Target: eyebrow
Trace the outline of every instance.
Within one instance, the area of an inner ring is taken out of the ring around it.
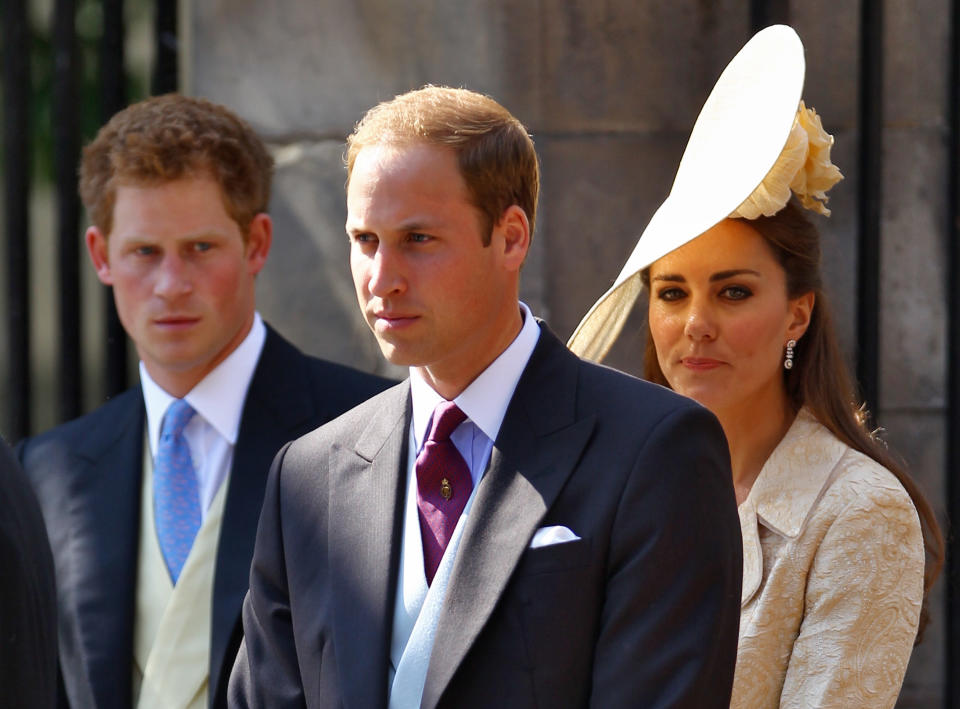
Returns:
[[[429,222],[420,218],[407,222],[403,222],[390,230],[404,233],[419,232],[430,232],[436,230],[438,226]],[[347,221],[345,228],[348,234],[363,233],[367,233],[373,230],[363,228],[362,225],[351,224]]]
[[[714,282],[721,281],[741,275],[751,275],[761,277],[761,273],[752,269],[731,269],[711,274],[709,281]],[[666,282],[686,282],[685,277],[679,274],[664,274],[655,276],[652,280],[655,282],[665,281]]]

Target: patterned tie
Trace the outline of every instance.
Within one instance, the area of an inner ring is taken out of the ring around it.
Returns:
[[[466,415],[452,402],[444,402],[438,405],[433,414],[432,426],[425,443],[416,461],[415,468],[417,477],[419,518],[422,537],[425,569],[428,585],[432,582],[438,566],[459,518],[472,491],[473,483],[469,468],[450,438],[453,431],[466,419]]]
[[[183,430],[195,413],[186,401],[177,398],[169,407],[164,417],[154,471],[153,482],[155,521],[159,544],[174,585],[178,579],[201,523],[201,516],[198,486],[187,443],[183,435]]]

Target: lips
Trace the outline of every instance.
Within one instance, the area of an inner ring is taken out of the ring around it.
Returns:
[[[688,356],[681,358],[681,362],[686,368],[697,371],[705,371],[717,368],[723,364],[723,362],[712,358]]]
[[[177,329],[190,327],[200,321],[200,317],[198,316],[174,314],[176,315],[167,315],[153,318],[152,322],[157,326],[166,329]]]
[[[409,325],[416,321],[419,316],[412,314],[389,311],[372,312],[374,327],[386,330],[395,330]]]

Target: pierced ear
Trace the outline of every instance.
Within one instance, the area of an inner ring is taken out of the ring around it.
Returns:
[[[805,333],[809,325],[815,305],[815,294],[811,291],[789,301],[789,311],[792,318],[787,330],[787,334],[790,339],[799,340]]]
[[[511,205],[503,213],[494,229],[501,232],[504,242],[504,255],[506,263],[511,270],[519,270],[523,263],[529,250],[531,237],[529,220],[524,210],[517,205]]]
[[[246,244],[246,250],[249,273],[256,275],[264,266],[272,244],[272,219],[265,213],[261,212],[255,215],[249,227]]]
[[[94,267],[98,279],[105,285],[113,285],[112,274],[110,269],[107,237],[97,226],[89,226],[85,233],[85,242],[89,256]]]

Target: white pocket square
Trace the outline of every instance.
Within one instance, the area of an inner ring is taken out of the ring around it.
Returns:
[[[550,526],[538,529],[532,539],[529,547],[532,549],[557,544],[575,541],[581,539],[575,533],[565,526]]]

